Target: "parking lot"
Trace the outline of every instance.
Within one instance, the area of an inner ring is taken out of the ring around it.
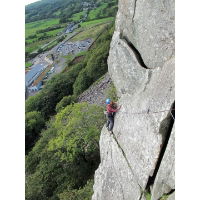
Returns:
[[[65,56],[71,53],[72,54],[76,54],[82,51],[84,51],[88,49],[91,45],[93,41],[91,40],[93,39],[85,39],[87,40],[72,42],[67,42],[63,43],[59,46],[58,46],[56,50],[57,54],[64,56]]]

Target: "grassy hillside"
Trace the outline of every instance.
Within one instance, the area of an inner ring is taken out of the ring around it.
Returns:
[[[60,13],[73,2],[71,1],[73,0],[43,0],[30,4],[25,7],[25,17],[26,23],[40,20],[45,19],[56,17],[62,14]]]
[[[113,11],[112,11],[117,4],[117,0],[100,0],[96,1],[92,0],[84,0],[86,1],[78,0],[41,0],[41,1],[33,3],[27,6],[26,6],[25,10],[26,18],[26,23],[27,23],[44,19],[53,18],[57,18],[61,19],[62,22],[67,22],[68,19],[73,18],[75,21],[79,18],[77,14],[78,13],[83,14],[80,12],[87,11],[88,14],[89,12],[89,18],[90,20],[95,18],[113,16]]]
[[[69,19],[73,21],[78,21],[84,17],[87,12],[85,11],[84,11],[71,15],[73,16]]]
[[[89,27],[93,25],[102,24],[100,23],[105,23],[109,22],[114,21],[114,17],[110,17],[106,18],[94,20],[83,22],[81,25],[81,27]]]
[[[86,30],[81,32],[71,39],[70,41],[85,40],[83,39],[91,38],[95,40],[99,33],[101,33],[107,25],[108,24],[103,24],[96,26],[92,26],[90,29],[89,26]]]

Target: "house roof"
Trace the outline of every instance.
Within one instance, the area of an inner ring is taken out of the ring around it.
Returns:
[[[35,76],[37,79],[37,75],[41,73],[47,66],[47,64],[43,62],[44,63],[40,63],[32,66],[30,71],[26,73],[25,78],[25,82],[26,86],[30,86],[28,85],[30,84],[33,79],[34,81]]]

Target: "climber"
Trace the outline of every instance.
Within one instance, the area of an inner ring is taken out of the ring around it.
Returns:
[[[114,118],[115,114],[121,107],[120,105],[118,109],[117,107],[117,104],[109,99],[106,99],[106,103],[107,105],[106,107],[107,111],[106,116],[107,114],[107,120],[106,127],[108,130],[109,131],[112,133],[112,131],[114,124]]]

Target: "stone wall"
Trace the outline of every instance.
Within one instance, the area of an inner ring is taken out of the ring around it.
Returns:
[[[112,39],[108,61],[109,73],[119,96],[119,103],[122,107],[115,117],[114,134],[110,135],[104,127],[102,130],[100,142],[101,163],[95,174],[95,179],[93,200],[138,200],[145,199],[144,192],[152,187],[152,200],[157,200],[163,195],[175,190],[174,181],[174,120],[170,111],[174,106],[175,99],[174,92],[174,51],[174,1],[170,0],[157,1],[153,0],[119,0],[119,9],[117,14],[115,31]]]

